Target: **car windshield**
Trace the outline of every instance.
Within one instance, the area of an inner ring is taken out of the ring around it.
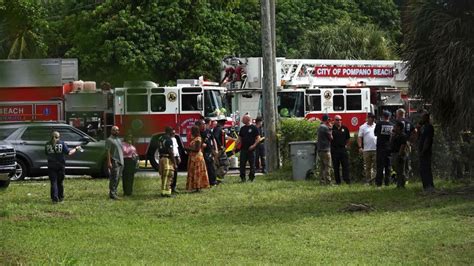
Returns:
[[[17,128],[0,128],[0,140],[4,140],[5,139],[14,132]]]

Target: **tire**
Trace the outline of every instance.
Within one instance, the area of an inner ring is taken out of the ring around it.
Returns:
[[[103,179],[101,178],[107,179],[109,178],[108,171],[106,166],[105,159],[99,171],[91,174],[91,177],[95,179]]]
[[[29,168],[27,164],[21,159],[17,158],[17,166],[15,174],[12,176],[10,180],[14,181],[19,180],[24,180],[27,175],[28,177],[29,169]]]
[[[158,147],[155,147],[152,151],[148,157],[148,159],[150,162],[153,168],[157,171],[159,170],[159,152]]]
[[[10,182],[10,180],[8,180],[2,181],[4,180],[0,181],[0,189],[5,189],[9,186]]]

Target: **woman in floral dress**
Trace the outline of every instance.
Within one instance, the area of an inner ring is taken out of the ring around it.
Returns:
[[[203,154],[201,150],[202,140],[200,136],[200,132],[198,126],[192,126],[191,131],[192,138],[189,147],[187,148],[188,154],[188,164],[187,168],[188,170],[186,188],[189,191],[197,192],[204,188],[209,188],[209,183],[206,166]]]

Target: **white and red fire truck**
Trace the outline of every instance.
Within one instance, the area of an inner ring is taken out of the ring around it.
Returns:
[[[353,132],[357,131],[359,126],[365,122],[367,113],[372,112],[379,115],[383,109],[393,112],[400,107],[407,107],[408,99],[407,94],[409,85],[405,73],[405,63],[401,61],[381,60],[317,60],[277,58],[276,63],[277,79],[275,83],[277,87],[277,110],[282,117],[303,117],[308,119],[313,117],[321,119],[323,114],[340,115],[348,128]],[[261,106],[262,62],[262,58],[225,58],[224,63],[223,80],[232,96],[232,111],[247,112],[254,116],[258,115]],[[246,109],[250,102],[254,108],[260,101],[260,108]],[[237,67],[241,69],[237,72],[231,69]]]
[[[202,80],[178,80],[178,85],[173,87],[162,87],[151,81],[125,82],[123,87],[112,90],[97,89],[93,86],[86,90],[77,80],[77,59],[33,59],[31,60],[0,60],[0,121],[64,121],[100,139],[108,136],[109,129],[113,125],[119,126],[123,135],[132,133],[137,143],[137,149],[141,159],[148,159],[154,167],[158,167],[159,156],[157,152],[156,137],[164,131],[165,126],[172,126],[185,144],[190,127],[201,117],[215,117],[225,112],[222,99],[225,91],[224,87],[217,87],[218,83],[207,82]]]

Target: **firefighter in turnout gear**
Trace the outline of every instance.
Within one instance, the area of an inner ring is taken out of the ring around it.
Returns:
[[[173,143],[171,138],[173,137],[173,129],[168,126],[165,129],[165,134],[161,136],[158,143],[158,147],[160,156],[159,165],[159,173],[161,177],[161,196],[166,197],[170,197],[172,192],[171,186],[174,174],[174,172],[177,167],[173,151]]]

